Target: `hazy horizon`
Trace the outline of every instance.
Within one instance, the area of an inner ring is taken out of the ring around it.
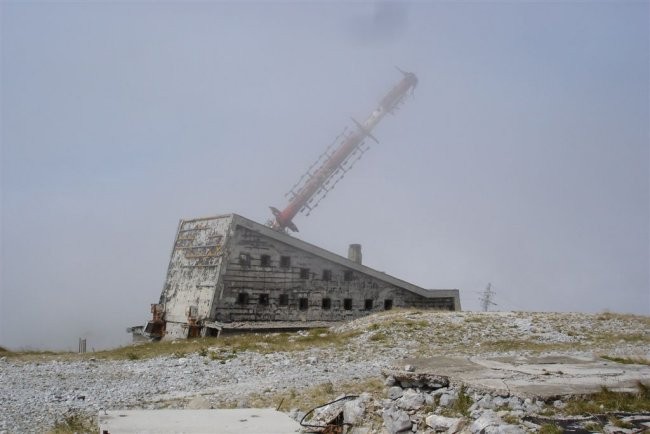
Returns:
[[[268,206],[285,207],[284,194],[352,118],[363,120],[401,76],[394,66],[417,73],[419,86],[395,116],[387,116],[373,133],[379,139],[309,217],[297,216],[298,238],[345,256],[349,243],[362,243],[364,264],[425,288],[459,288],[463,310],[480,310],[479,296],[489,281],[494,285],[496,310],[650,313],[650,31],[648,2],[457,3],[379,2],[354,3],[88,2],[0,2],[1,182],[0,345],[8,348],[75,349],[78,337],[88,338],[88,351],[129,343],[126,327],[146,323],[150,306],[160,295],[178,220],[233,212],[263,224],[271,216]]]

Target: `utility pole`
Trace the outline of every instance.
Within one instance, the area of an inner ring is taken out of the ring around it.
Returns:
[[[496,306],[497,304],[492,301],[495,294],[495,292],[490,288],[493,286],[489,282],[480,299],[484,313],[488,311],[490,305]]]

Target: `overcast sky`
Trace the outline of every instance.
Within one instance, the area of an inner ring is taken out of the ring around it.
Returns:
[[[2,148],[0,345],[12,348],[75,348],[78,337],[87,337],[89,350],[129,342],[125,327],[147,322],[150,303],[158,301],[179,219],[234,212],[263,223],[270,217],[268,206],[285,207],[284,194],[352,117],[363,120],[401,76],[393,66],[415,72],[421,81],[415,93],[395,116],[386,117],[374,132],[379,140],[310,217],[296,217],[299,238],[345,256],[348,243],[362,243],[365,264],[426,288],[459,288],[464,309],[479,309],[478,294],[492,281],[499,310],[599,312],[605,310],[650,315],[649,252],[649,2],[636,2],[246,3],[192,2],[1,2],[1,132]]]

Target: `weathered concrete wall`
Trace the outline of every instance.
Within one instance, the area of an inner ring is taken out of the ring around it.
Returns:
[[[215,294],[219,290],[223,252],[227,243],[228,233],[232,220],[232,215],[206,219],[185,220],[180,222],[171,257],[166,280],[160,302],[165,306],[166,335],[171,338],[187,336],[187,323],[193,320],[198,321],[209,319]]]
[[[222,298],[216,303],[215,316],[217,321],[337,321],[351,319],[393,307],[438,308],[448,310],[455,310],[453,297],[427,298],[390,284],[364,273],[325,259],[318,255],[291,246],[239,225],[229,243],[231,253],[223,279],[224,289]],[[283,294],[287,301],[280,300]]]
[[[440,290],[428,291],[302,241],[236,215],[223,215],[214,217],[180,221],[169,265],[166,281],[160,298],[165,326],[164,338],[181,338],[206,333],[205,324],[211,322],[272,321],[341,321],[396,307],[436,308],[447,310],[460,310],[458,290]]]

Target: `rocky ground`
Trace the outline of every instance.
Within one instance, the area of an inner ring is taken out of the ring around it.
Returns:
[[[102,409],[202,408],[264,406],[277,407],[297,418],[314,406],[351,393],[362,397],[337,403],[347,409],[346,421],[354,424],[356,432],[502,432],[547,431],[569,417],[565,409],[579,409],[569,398],[550,402],[514,396],[495,396],[453,384],[437,387],[402,384],[381,372],[403,358],[449,355],[477,355],[564,354],[576,356],[608,357],[617,361],[647,363],[650,358],[650,318],[617,314],[497,313],[402,311],[397,310],[368,317],[330,329],[290,335],[260,335],[205,341],[189,351],[183,342],[178,344],[179,350],[151,357],[123,351],[81,355],[60,355],[5,353],[0,359],[0,433],[44,432],[55,427],[61,432],[83,430]],[[609,432],[641,432],[644,407],[638,407],[632,415],[620,412],[602,420],[595,417],[582,423],[583,428],[592,423]],[[641,393],[638,403],[650,399]]]

